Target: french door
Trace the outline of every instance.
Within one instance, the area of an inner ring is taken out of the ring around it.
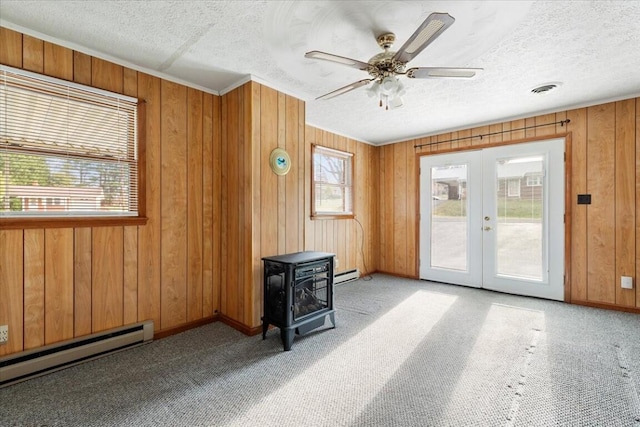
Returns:
[[[495,147],[480,150],[420,157],[420,278],[422,279],[489,289],[510,293],[559,300],[564,298],[564,139]]]

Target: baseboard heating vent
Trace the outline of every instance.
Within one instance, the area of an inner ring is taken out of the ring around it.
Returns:
[[[147,343],[153,341],[154,326],[152,320],[147,321],[89,335],[31,350],[14,354],[0,358],[0,388],[59,370],[112,353]]]
[[[335,274],[334,277],[334,283],[335,285],[344,283],[356,280],[360,278],[359,271],[356,269],[352,269],[354,270],[349,270]]]

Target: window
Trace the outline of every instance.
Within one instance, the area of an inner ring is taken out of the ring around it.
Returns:
[[[542,176],[540,175],[532,175],[526,177],[526,185],[530,187],[538,186],[542,186]]]
[[[11,220],[49,220],[62,217],[76,220],[89,217],[98,221],[105,218],[140,218],[138,195],[140,187],[137,129],[137,99],[8,67],[0,66],[0,219],[5,223]],[[53,199],[59,209],[47,209]]]
[[[312,193],[312,217],[353,217],[353,193],[352,186],[353,154],[324,147],[312,145],[312,174],[313,178]]]
[[[508,182],[508,189],[507,193],[508,197],[520,197],[520,179],[509,179]]]

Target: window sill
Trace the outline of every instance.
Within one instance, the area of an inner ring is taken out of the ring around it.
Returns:
[[[332,220],[349,219],[353,219],[355,218],[355,214],[314,214],[316,215],[311,215],[311,220]]]
[[[144,225],[148,222],[148,217],[67,217],[59,217],[55,218],[4,218],[0,219],[0,230],[13,229],[53,228],[68,228],[91,227],[124,226],[135,226]]]

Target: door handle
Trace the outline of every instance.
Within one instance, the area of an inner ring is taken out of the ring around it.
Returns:
[[[493,229],[489,226],[484,226],[483,229],[485,231],[489,231]]]

